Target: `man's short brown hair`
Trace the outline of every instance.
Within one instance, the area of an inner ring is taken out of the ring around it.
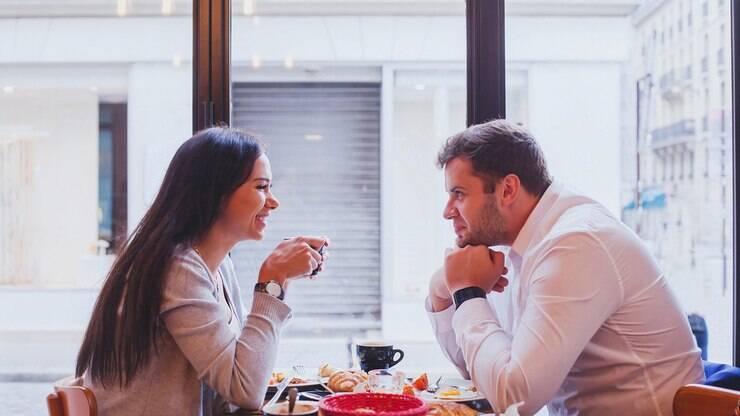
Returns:
[[[472,126],[448,139],[438,154],[437,164],[441,169],[451,160],[457,157],[463,157],[469,159],[472,163],[475,175],[484,180],[486,192],[493,192],[496,182],[507,175],[516,174],[525,190],[531,194],[541,196],[551,184],[552,180],[548,172],[543,152],[530,132],[522,126],[502,119],[500,119]]]

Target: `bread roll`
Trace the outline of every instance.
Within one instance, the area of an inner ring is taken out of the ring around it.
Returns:
[[[332,367],[328,364],[323,364],[319,369],[319,377],[330,377],[333,373],[337,371],[338,370]]]
[[[477,416],[478,412],[460,403],[451,402],[449,403],[427,403],[428,410],[427,412],[427,416]]]
[[[362,372],[350,371],[335,371],[330,377],[327,384],[329,388],[336,392],[352,392],[357,385],[363,382],[367,381],[367,375]]]

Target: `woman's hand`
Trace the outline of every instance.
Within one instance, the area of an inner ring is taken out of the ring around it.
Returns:
[[[319,249],[324,245],[328,246],[330,240],[326,237],[299,236],[282,241],[267,258],[263,263],[259,273],[258,282],[265,282],[270,280],[274,280],[282,285],[289,279],[299,277],[308,276],[322,265],[325,257],[319,253]]]

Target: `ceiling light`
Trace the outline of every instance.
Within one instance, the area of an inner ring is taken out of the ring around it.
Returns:
[[[14,87],[12,86],[4,86],[3,88],[3,92],[6,94],[12,94],[14,91]]]
[[[294,66],[294,62],[292,56],[287,56],[284,61],[284,67],[288,69],[292,69]]]
[[[421,91],[425,89],[426,88],[424,84],[416,84],[415,87],[416,90]]]
[[[162,4],[161,11],[163,15],[167,15],[167,16],[171,15],[174,9],[174,4],[175,0],[162,0]]]
[[[308,133],[304,135],[304,139],[308,141],[318,141],[322,140],[322,135],[317,133]]]
[[[128,11],[128,0],[117,0],[117,14],[119,17],[123,17],[127,15]]]
[[[247,16],[253,16],[255,13],[255,0],[244,0],[243,5],[243,14]]]
[[[261,67],[262,65],[262,61],[261,57],[257,54],[253,54],[251,60],[251,64],[252,68],[257,69]]]

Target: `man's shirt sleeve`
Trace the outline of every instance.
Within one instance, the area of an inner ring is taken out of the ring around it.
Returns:
[[[454,314],[452,326],[456,336],[456,343],[462,351],[463,360],[475,384],[489,400],[497,411],[502,411],[509,405],[519,402],[526,403],[520,410],[523,414],[532,414],[546,404],[556,393],[578,357],[599,328],[621,303],[623,294],[619,276],[611,258],[601,243],[591,235],[578,233],[561,239],[536,259],[529,281],[523,312],[513,334],[507,333],[500,324],[496,312],[485,299],[472,299],[465,302]]]
[[[437,312],[432,312],[431,302],[428,297],[425,302],[425,307],[437,340],[443,352],[452,363],[456,366],[462,377],[470,379],[464,360],[462,351],[458,346],[456,342],[455,335],[452,325],[452,321],[455,311],[454,305],[451,306],[444,310]]]

